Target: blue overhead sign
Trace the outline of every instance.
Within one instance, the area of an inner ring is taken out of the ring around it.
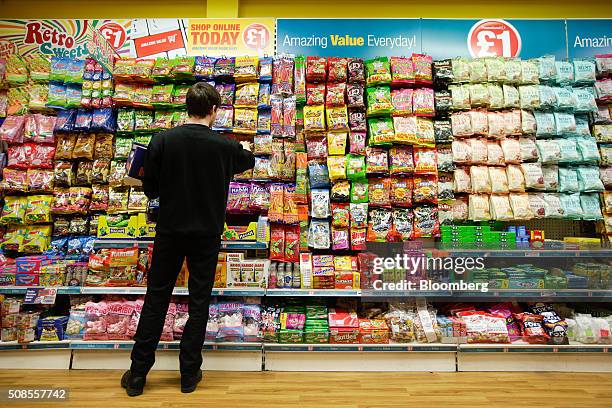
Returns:
[[[612,54],[612,20],[608,19],[567,19],[567,26],[568,53],[570,58],[579,57],[591,57],[597,54]]]

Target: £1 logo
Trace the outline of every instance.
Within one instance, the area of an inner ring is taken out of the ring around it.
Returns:
[[[269,45],[270,41],[270,33],[268,29],[265,25],[257,23],[253,23],[246,27],[243,33],[243,39],[245,44],[250,48],[256,50],[260,50],[264,49]]]
[[[469,51],[472,57],[490,57],[494,56],[515,57],[519,55],[521,50],[521,38],[519,33],[516,28],[504,20],[494,19],[479,20],[475,25],[473,25],[468,34],[467,43]]]

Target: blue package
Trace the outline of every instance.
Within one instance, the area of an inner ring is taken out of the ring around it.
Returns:
[[[91,129],[93,131],[98,131],[106,133],[114,133],[116,129],[116,122],[114,113],[112,108],[103,108],[99,109],[95,109],[92,114]]]
[[[60,110],[58,113],[56,123],[53,131],[60,132],[71,132],[74,128],[74,124],[76,119],[76,115],[77,111],[73,109],[67,110]]]
[[[92,254],[94,250],[94,248],[96,237],[92,236],[88,236],[86,237],[81,237],[82,245],[82,254],[88,258],[90,254]]]
[[[309,179],[311,188],[325,188],[330,186],[329,172],[326,164],[314,162],[308,164]]]
[[[63,253],[66,251],[68,239],[67,237],[57,237],[52,239],[48,249],[46,250],[44,254],[56,254]]]
[[[272,82],[273,62],[273,57],[264,57],[260,58],[259,65],[259,78],[258,78],[260,82]]]
[[[200,56],[196,56],[195,59],[194,69],[195,79],[209,79],[213,77],[214,73],[214,68],[217,58],[213,57]]]
[[[81,258],[80,257],[82,253],[82,247],[83,243],[81,239],[78,237],[71,237],[67,242],[67,248],[66,252],[67,258],[73,259],[77,258]]]
[[[92,120],[92,112],[88,110],[84,109],[78,109],[77,112],[74,125],[73,130],[78,131],[89,131],[91,126]]]

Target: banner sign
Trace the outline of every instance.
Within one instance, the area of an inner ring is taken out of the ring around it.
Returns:
[[[597,54],[612,54],[612,20],[608,19],[567,19],[567,26],[568,53],[570,58],[579,57],[591,57]]]
[[[496,56],[529,58],[552,54],[558,58],[566,58],[566,47],[565,24],[564,20],[528,20],[514,19],[510,20],[492,19],[475,20],[471,19],[422,19],[422,52],[431,55],[435,60],[460,56],[465,57],[477,57]]]
[[[139,58],[155,58],[159,57],[172,58],[187,54],[187,33],[188,19],[176,19],[162,18],[160,19],[134,19],[131,26],[129,44],[131,56]]]
[[[479,20],[467,19],[277,19],[277,53],[329,56],[353,56],[365,58],[372,58],[377,56],[408,55],[415,53],[426,53],[437,59],[465,56],[518,56],[526,58],[544,55],[554,55],[560,58],[566,58],[565,24],[564,20],[510,20],[488,19]]]
[[[34,53],[41,53],[51,56],[58,56],[72,58],[82,58],[89,55],[88,43],[92,38],[88,29],[93,29],[109,42],[119,55],[125,55],[129,53],[127,42],[132,20],[97,20],[75,19],[65,19],[61,20],[0,20],[0,56],[5,56],[14,53],[18,53],[25,56]]]
[[[244,19],[239,18],[235,19],[189,19],[187,29],[187,55],[223,56],[256,55],[274,55],[275,20],[271,18]]]
[[[326,56],[373,58],[378,56],[409,55],[415,52],[420,52],[421,46],[420,19],[277,19],[277,53]]]

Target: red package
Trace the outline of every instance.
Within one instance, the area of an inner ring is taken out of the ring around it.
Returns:
[[[284,239],[284,262],[299,262],[300,231],[299,225],[285,226]]]
[[[25,116],[8,116],[4,121],[0,127],[0,136],[2,141],[6,141],[8,143],[22,143],[24,139]]]
[[[31,162],[31,167],[36,168],[49,169],[53,168],[53,160],[55,153],[55,147],[51,145],[37,145],[31,144],[32,151]]]
[[[347,71],[348,59],[344,58],[330,57],[328,60],[328,72],[329,70],[328,81],[331,82],[347,82]]]
[[[415,175],[413,182],[413,195],[414,203],[420,204],[424,203],[437,204],[438,196],[438,180],[436,175]]]
[[[351,249],[355,251],[361,251],[366,249],[366,229],[355,228],[351,228],[350,232],[351,238]]]
[[[284,260],[285,254],[285,230],[283,225],[279,224],[272,224],[270,234],[270,260],[277,260],[281,261]]]
[[[38,126],[36,118],[37,114],[31,114],[29,115],[25,115],[24,130],[24,141],[30,141],[34,139],[38,133]]]
[[[389,178],[381,178],[379,179],[370,179],[368,184],[369,194],[369,205],[374,206],[389,207],[391,204],[390,196],[391,182]]]
[[[392,206],[397,207],[412,207],[413,183],[411,178],[407,177],[392,177],[390,183],[390,201]]]
[[[11,168],[20,169],[26,169],[30,166],[31,160],[33,153],[33,144],[25,144],[23,145],[18,145],[12,146],[8,148],[8,162],[7,167]]]
[[[543,316],[525,312],[514,315],[518,322],[519,322],[522,334],[525,341],[531,344],[544,344],[548,342],[549,337],[542,326]]]
[[[128,329],[132,314],[134,311],[134,306],[133,302],[125,301],[119,301],[117,302],[109,302],[108,306],[107,323],[107,332],[109,340],[129,340]]]
[[[350,154],[365,155],[366,151],[366,143],[367,133],[359,131],[351,131],[349,135],[349,142]]]
[[[413,63],[410,58],[400,57],[391,57],[390,62],[392,77],[392,85],[398,85],[414,83],[415,79],[415,72]]]
[[[332,226],[338,228],[345,228],[349,227],[350,214],[349,205],[348,203],[338,203],[335,202],[331,203],[332,209]]]
[[[329,107],[334,106],[342,106],[346,104],[345,98],[346,88],[346,83],[328,83],[326,92],[325,105]]]
[[[108,311],[106,302],[102,301],[97,303],[93,302],[88,302],[85,306],[86,321],[84,331],[84,340],[108,340],[107,329],[107,323],[106,318]]]
[[[432,68],[433,60],[431,56],[422,54],[413,54],[412,59],[415,79],[417,83],[426,84],[431,84],[433,77],[432,72]]]
[[[324,83],[316,83],[318,84],[307,83],[306,87],[307,101],[307,105],[320,105],[324,104],[325,100],[325,92],[326,88]]]
[[[306,76],[307,82],[325,82],[327,74],[327,61],[325,57],[307,56],[307,63]]]
[[[38,132],[34,140],[35,142],[42,143],[54,143],[54,133],[53,133],[56,123],[57,117],[53,116],[48,116],[40,114],[35,116],[37,117]]]
[[[316,138],[310,138],[306,140],[307,160],[319,159],[325,159],[328,154],[327,147],[327,143],[325,138],[318,137]]]
[[[433,206],[420,206],[413,209],[414,219],[414,238],[423,238],[436,237],[440,235],[440,229],[438,215],[438,208]]]

